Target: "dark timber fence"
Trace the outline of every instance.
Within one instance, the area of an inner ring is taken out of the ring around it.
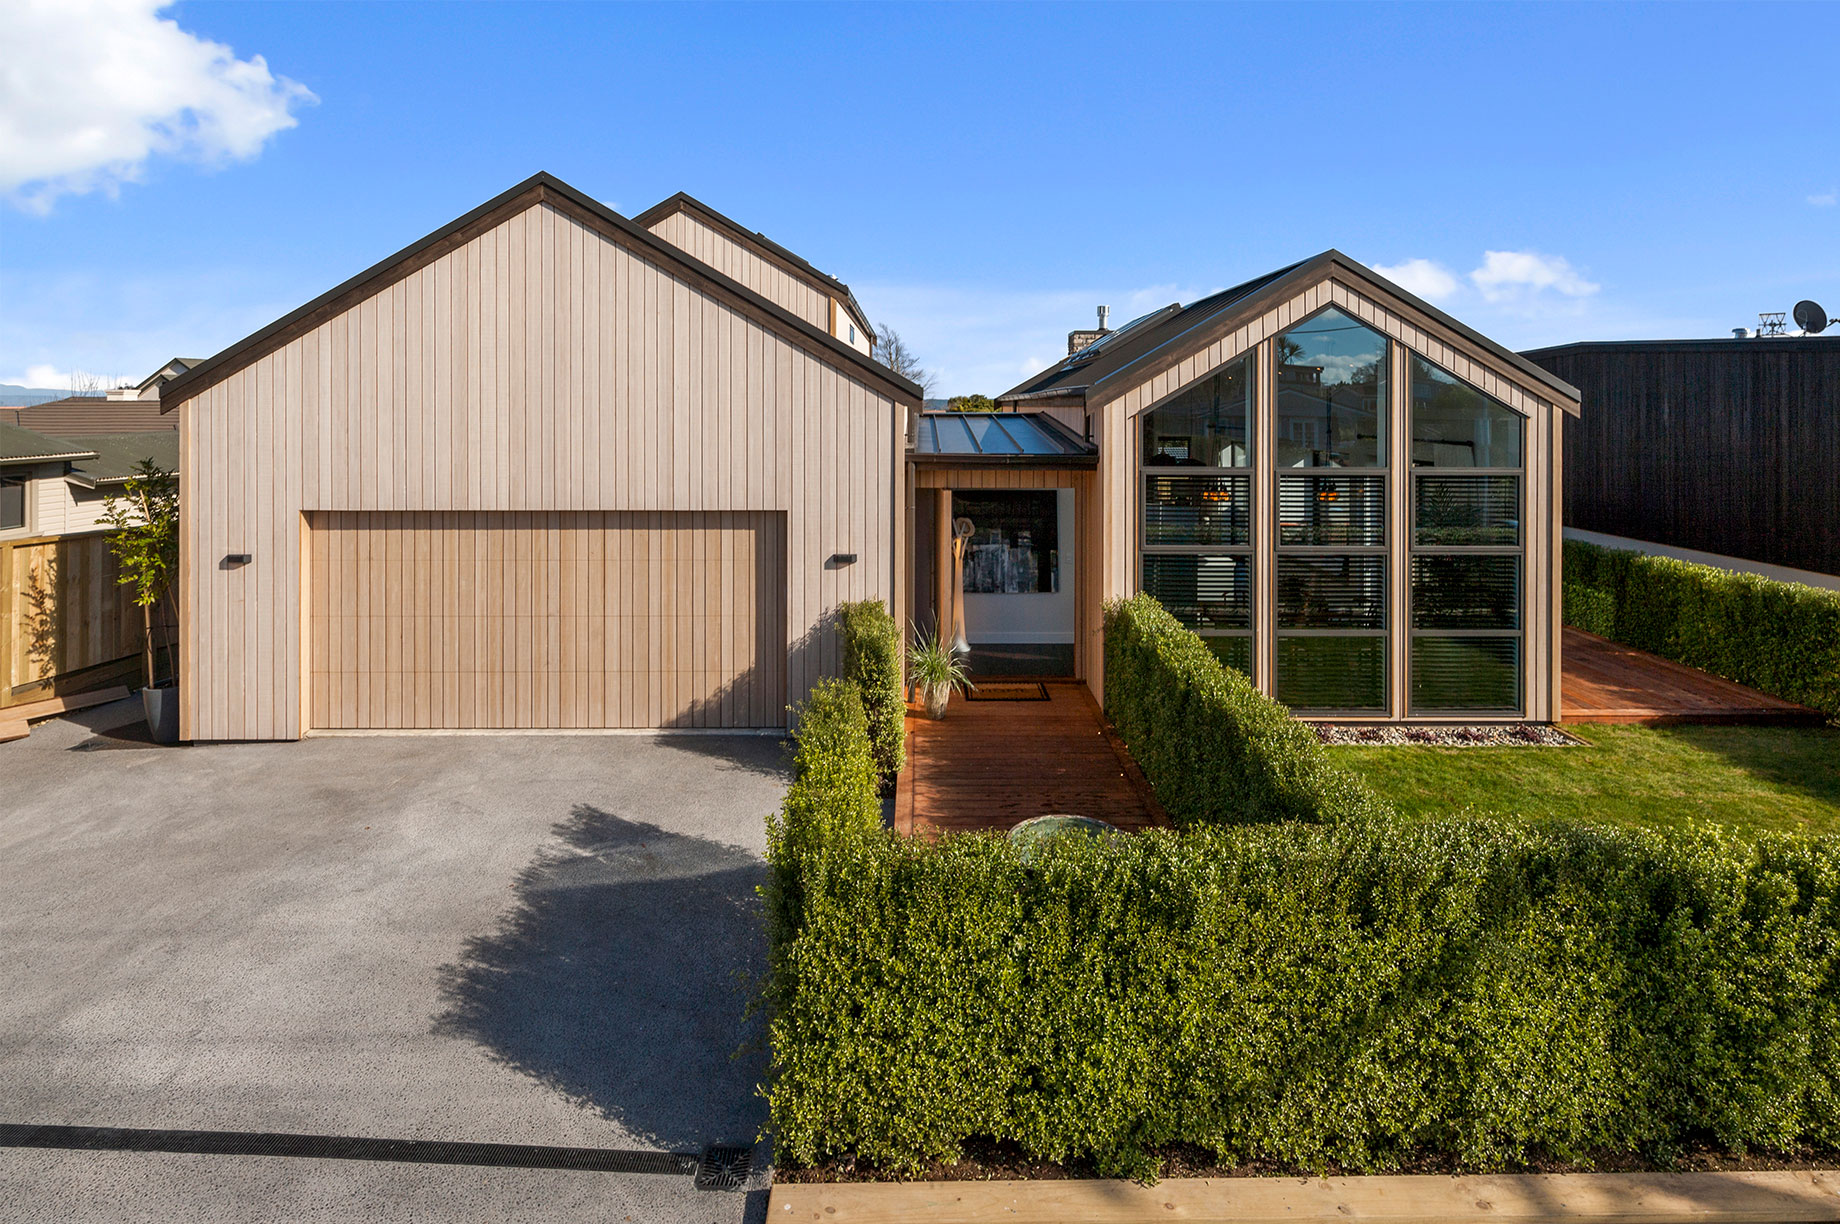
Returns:
[[[1581,419],[1565,421],[1565,521],[1567,526],[1827,573],[1840,571],[1840,337],[1583,343],[1531,351],[1524,356],[1579,388],[1584,406]]]

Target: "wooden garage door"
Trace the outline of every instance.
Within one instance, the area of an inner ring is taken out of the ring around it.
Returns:
[[[553,513],[352,512],[311,514],[308,521],[309,721],[313,728],[566,728],[775,726],[784,723],[786,647],[783,515],[775,513]]]

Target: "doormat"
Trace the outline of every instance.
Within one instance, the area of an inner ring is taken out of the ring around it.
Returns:
[[[965,695],[967,701],[1021,702],[1026,701],[1049,701],[1050,697],[1044,684],[1036,682],[1032,683],[994,683],[980,684]]]

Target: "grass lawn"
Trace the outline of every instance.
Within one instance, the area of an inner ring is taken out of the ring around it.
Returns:
[[[1468,809],[1479,812],[1596,819],[1625,824],[1670,827],[1711,822],[1751,829],[1840,833],[1840,728],[1572,725],[1565,728],[1589,742],[1589,747],[1525,748],[1336,747],[1330,759],[1358,774],[1407,815],[1433,815]]]

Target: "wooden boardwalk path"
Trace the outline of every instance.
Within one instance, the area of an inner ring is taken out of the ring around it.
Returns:
[[[1824,714],[1666,659],[1567,626],[1563,640],[1562,712],[1564,722],[1658,725],[1684,723],[1823,724]]]
[[[969,700],[954,694],[945,719],[933,722],[911,709],[907,720],[908,762],[897,787],[894,827],[906,833],[1007,829],[1027,818],[1050,814],[1071,814],[1101,819],[1129,831],[1170,824],[1134,761],[1106,727],[1087,687],[1075,681],[1046,681],[1047,701]],[[986,691],[1033,686],[1034,680],[987,679]]]

